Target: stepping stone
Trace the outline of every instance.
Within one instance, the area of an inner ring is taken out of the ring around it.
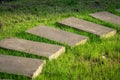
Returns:
[[[120,12],[120,9],[116,9],[117,12]]]
[[[0,72],[4,72],[12,74],[22,75],[27,76],[33,78],[34,78],[40,74],[45,63],[45,61],[43,60],[38,59],[26,58],[20,57],[10,56],[4,55],[0,55]]]
[[[26,32],[39,36],[41,36],[49,39],[63,43],[65,43],[69,45],[70,46],[74,47],[76,45],[83,44],[87,41],[87,37],[86,37],[72,33],[68,32],[58,29],[45,26],[38,26],[40,27],[36,27],[27,31]]]
[[[111,13],[104,11],[103,12],[99,12],[91,14],[89,15],[91,16],[104,21],[110,22],[115,24],[120,25],[120,16],[115,15]]]
[[[95,34],[101,37],[106,37],[104,38],[112,36],[117,32],[115,30],[107,27],[96,24],[91,22],[80,19],[73,17],[69,17],[71,18],[68,18],[58,22],[60,24],[73,27],[74,28],[88,32]]]
[[[65,52],[65,47],[54,45],[43,43],[31,41],[22,39],[14,38],[8,38],[10,39],[1,40],[0,43],[0,47],[10,49],[19,51],[33,54],[40,56],[43,56],[48,58],[51,59],[57,58],[59,55]]]

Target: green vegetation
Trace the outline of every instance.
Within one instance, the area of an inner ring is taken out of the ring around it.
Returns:
[[[101,11],[105,10],[117,15],[120,16],[120,13],[115,11],[115,9],[120,8],[120,1],[118,0],[14,0],[11,2],[4,2],[0,4],[0,40],[10,37],[16,37],[25,39],[30,40],[43,42],[57,45],[61,45],[66,46],[67,50],[64,54],[59,57],[58,59],[50,61],[45,58],[36,56],[37,55],[26,54],[24,53],[11,50],[7,50],[2,48],[0,48],[0,54],[20,56],[25,57],[29,57],[41,59],[46,59],[47,63],[44,68],[42,72],[35,80],[120,80],[120,30],[120,26],[110,23],[98,20],[87,15],[90,13]],[[88,42],[84,45],[80,45],[75,47],[71,49],[70,47],[65,44],[63,44],[44,38],[25,33],[25,29],[26,30],[39,25],[44,25],[42,24],[49,26],[57,28],[74,33],[79,34],[86,36],[90,38]],[[74,28],[67,27],[56,24],[56,22],[64,18],[70,17],[71,16],[75,16],[75,17],[84,19],[98,24],[113,28],[117,30],[117,34],[114,36],[110,38],[105,39],[101,39],[95,35],[82,31],[74,29]],[[30,78],[24,76],[20,76],[11,74],[4,73],[0,73],[0,78],[5,79],[25,80],[29,80]]]

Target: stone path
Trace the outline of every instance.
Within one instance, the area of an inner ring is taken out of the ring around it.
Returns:
[[[116,30],[103,26],[90,22],[80,19],[73,17],[69,17],[71,18],[68,18],[58,22],[60,24],[70,26],[77,29],[92,33],[97,35],[101,37],[108,37],[113,36],[116,32]]]
[[[120,9],[116,9],[116,11],[120,12]]]
[[[27,32],[35,35],[44,37],[52,40],[64,43],[66,43],[71,46],[74,47],[75,45],[84,44],[87,40],[88,38],[83,36],[68,32],[58,29],[50,27],[42,26],[38,26],[40,27],[36,27],[27,31]]]
[[[91,16],[104,21],[110,22],[115,24],[120,25],[120,16],[115,15],[111,13],[104,11],[102,12],[97,12],[89,15]]]
[[[0,41],[0,47],[3,48],[10,49],[36,55],[41,56],[42,56],[46,57],[50,59],[54,59],[58,57],[60,55],[65,52],[65,47],[60,46],[56,45],[48,44],[45,43],[32,41],[23,39],[13,38],[9,38]],[[3,55],[0,55],[0,72],[12,73],[13,74],[24,75],[29,77],[34,78],[39,74],[40,74],[45,63],[45,61],[44,60],[28,58],[19,57]],[[82,44],[86,42],[88,38],[84,36],[79,35],[61,30],[55,28],[44,26],[41,26],[25,31],[32,34],[50,39],[56,41],[63,43],[65,43],[73,47],[76,45]],[[74,17],[69,17],[71,18],[68,18],[58,22],[59,23],[63,25],[70,26],[74,28],[92,33],[97,35],[101,37],[108,37],[113,36],[116,32],[116,30],[103,26],[90,22],[80,19],[78,19]],[[120,25],[120,17],[105,11],[101,12],[99,12],[91,14],[90,15],[101,20],[107,21],[113,23]],[[116,10],[120,12],[120,9],[118,9]]]
[[[9,38],[11,39],[7,39],[0,41],[0,47],[10,49],[19,51],[33,54],[40,56],[43,56],[48,58],[51,59],[57,58],[59,55],[65,52],[65,48],[61,46],[54,45],[48,44],[37,42],[26,40],[14,38]]]
[[[39,74],[40,74],[45,63],[45,61],[43,60],[29,58],[17,57],[14,56],[0,55],[0,72],[4,72],[12,74],[24,75],[30,77],[34,78]]]

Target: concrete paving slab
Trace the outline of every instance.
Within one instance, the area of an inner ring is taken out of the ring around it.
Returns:
[[[116,9],[117,12],[120,12],[120,9]]]
[[[4,72],[12,74],[21,75],[27,76],[33,78],[34,78],[40,74],[45,63],[45,61],[44,60],[36,59],[29,58],[17,57],[13,56],[3,55],[0,54],[0,72]]]
[[[98,19],[109,22],[119,25],[120,25],[120,16],[115,15],[109,12],[104,11],[102,12],[97,12],[89,15],[91,16]]]
[[[17,50],[18,51],[34,54],[39,56],[43,56],[46,57],[50,59],[55,59],[56,58],[61,54],[65,52],[65,47],[55,45],[49,44],[38,42],[21,39],[15,38],[8,38],[10,39],[5,39],[0,41],[0,47],[8,49]]]
[[[40,36],[47,38],[51,40],[57,41],[63,43],[65,43],[73,47],[80,44],[84,44],[87,40],[87,37],[86,37],[72,33],[58,29],[50,27],[44,26],[38,26],[40,27],[36,27],[26,31],[27,32],[35,35]]]
[[[110,28],[100,25],[87,21],[73,17],[69,17],[71,18],[68,18],[58,22],[60,24],[68,26],[81,30],[95,34],[101,37],[105,37],[104,38],[112,36],[116,33],[116,30]]]

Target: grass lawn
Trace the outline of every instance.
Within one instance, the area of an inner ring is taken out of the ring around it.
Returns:
[[[67,51],[58,58],[59,59],[49,61],[48,59],[34,55],[29,54],[21,52],[0,48],[0,54],[11,55],[18,56],[35,58],[42,59],[46,59],[47,63],[43,69],[42,73],[34,80],[120,80],[120,26],[111,23],[98,20],[87,15],[90,13],[101,11],[105,10],[117,15],[120,16],[120,13],[115,11],[115,9],[120,8],[120,1],[118,0],[15,0],[11,2],[1,2],[0,5],[0,40],[10,37],[15,37],[29,40],[48,43],[50,44],[61,45],[66,47]],[[39,25],[44,25],[61,29],[70,32],[86,36],[90,38],[88,42],[86,44],[77,46],[71,49],[68,45],[57,42],[41,37],[40,37],[26,33],[25,32],[26,30]],[[98,36],[82,31],[69,27],[63,26],[56,24],[56,22],[68,17],[70,17],[73,16],[102,25],[112,28],[116,29],[118,33],[114,36],[106,39],[100,39]],[[30,80],[30,78],[20,75],[22,76],[14,75],[15,74],[0,73],[0,79],[4,79],[25,80]]]

